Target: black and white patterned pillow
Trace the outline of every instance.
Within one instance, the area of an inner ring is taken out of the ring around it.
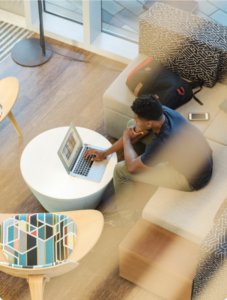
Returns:
[[[149,52],[155,60],[156,60],[173,71],[176,74],[185,79],[192,81],[200,79],[203,80],[205,86],[210,87],[214,86],[218,79],[218,73],[220,61],[220,53],[212,51],[208,47],[204,47],[197,44],[197,42],[188,40],[187,38],[181,38],[170,32],[168,34],[163,28],[159,28],[159,30],[154,30],[149,33],[149,41],[147,41],[147,46],[150,50]]]
[[[190,81],[201,80],[204,82],[204,86],[212,88],[216,84],[218,75],[218,71],[220,62],[220,54],[216,52],[202,48],[195,44],[189,44],[182,49],[173,59],[169,61],[169,67],[173,72],[177,74],[181,77]]]
[[[227,31],[227,27],[217,23],[205,19],[162,3],[156,2],[140,21],[139,44],[139,52],[151,57],[167,66],[171,63],[173,55],[176,55],[180,49],[187,48],[189,44],[196,45],[202,49],[220,54],[220,62],[217,81],[227,85],[227,45],[226,41]],[[207,82],[206,86],[211,86],[212,79]],[[210,54],[208,54],[207,63],[209,60]],[[211,72],[210,72],[213,79],[212,70]]]

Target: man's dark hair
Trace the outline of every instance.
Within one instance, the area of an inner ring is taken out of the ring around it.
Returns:
[[[133,112],[139,116],[141,118],[148,120],[158,121],[161,117],[163,114],[163,112],[162,105],[158,99],[155,95],[145,95],[137,98],[136,98],[132,104],[131,108]]]

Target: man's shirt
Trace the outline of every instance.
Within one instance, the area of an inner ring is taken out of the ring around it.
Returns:
[[[154,167],[160,163],[167,161],[180,173],[185,176],[190,185],[196,190],[200,189],[208,183],[211,177],[213,168],[212,151],[206,139],[199,129],[198,129],[177,112],[163,105],[163,113],[165,117],[165,121],[162,126],[160,132],[156,134],[156,138],[151,141],[146,148],[145,152],[141,156],[142,162],[149,167]]]

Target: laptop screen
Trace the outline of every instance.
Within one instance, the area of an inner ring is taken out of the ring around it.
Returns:
[[[71,168],[73,163],[74,163],[75,158],[82,146],[82,142],[73,124],[73,122],[70,126],[70,127],[58,152],[59,155],[67,171],[70,171]]]

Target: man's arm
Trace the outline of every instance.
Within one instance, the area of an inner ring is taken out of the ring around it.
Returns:
[[[106,157],[111,154],[120,150],[123,150],[124,146],[123,141],[123,137],[121,137],[115,144],[105,151],[105,157]],[[146,131],[148,132],[140,132],[136,133],[136,134],[132,139],[132,144],[134,144],[141,140],[141,139],[149,133],[151,132]]]
[[[123,137],[116,142],[108,149],[104,151],[101,150],[91,149],[87,151],[86,152],[84,156],[86,158],[90,155],[97,155],[92,160],[96,161],[105,159],[107,156],[113,153],[123,149],[124,147],[123,141]],[[137,142],[151,132],[147,131],[143,131],[145,132],[140,131],[136,132],[134,131],[133,127],[129,127],[132,128],[131,133],[131,138],[132,144],[138,143]]]
[[[131,141],[129,130],[131,129],[127,129],[124,133],[123,137],[124,155],[125,160],[128,171],[132,174],[136,174],[146,170],[151,169],[145,165],[141,160],[141,156],[138,156],[134,149],[132,145],[132,139]]]

